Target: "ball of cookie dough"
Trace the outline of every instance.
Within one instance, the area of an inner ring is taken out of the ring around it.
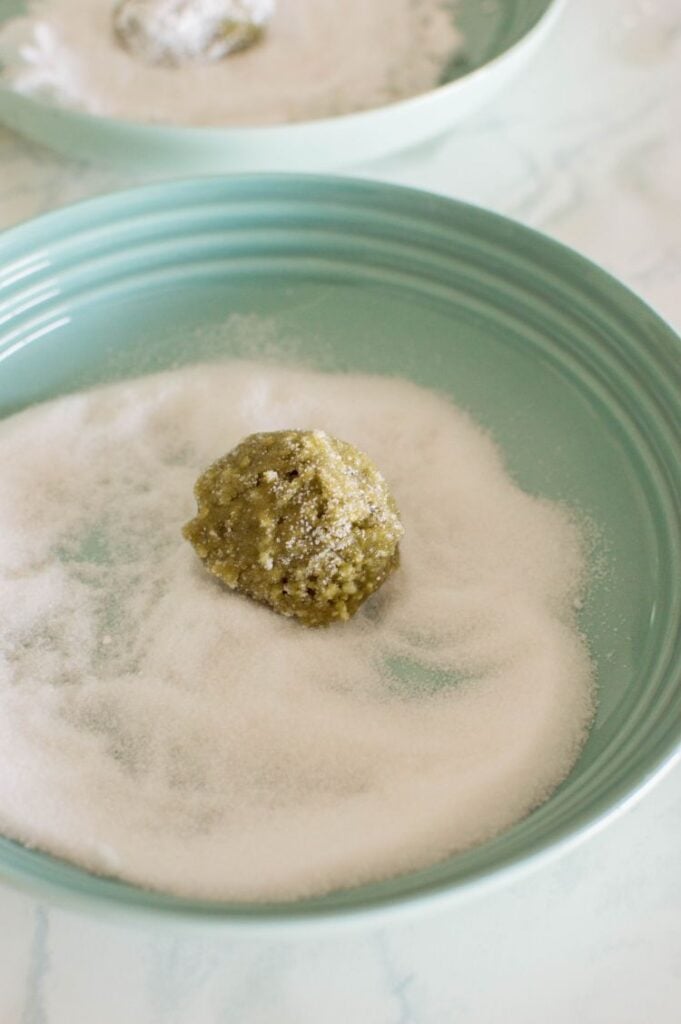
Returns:
[[[251,45],[258,40],[274,11],[275,0],[118,0],[113,12],[113,29],[117,40],[130,54],[150,64],[180,65],[189,61],[214,61]]]
[[[310,627],[349,619],[367,598],[378,589],[399,564],[399,542],[403,532],[396,505],[381,474],[367,456],[352,445],[319,431],[288,430],[253,434],[208,468],[195,483],[198,513],[182,530],[209,571],[230,587]]]

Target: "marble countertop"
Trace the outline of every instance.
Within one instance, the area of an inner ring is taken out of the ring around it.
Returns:
[[[681,1018],[681,764],[677,764],[633,806],[588,839],[510,882],[503,882],[426,916],[284,939],[216,930],[205,933],[176,926],[148,927],[81,916],[0,888],[0,1024],[350,1024],[650,1024],[676,1024]],[[614,273],[681,330],[681,0],[569,0],[549,37],[502,96],[435,142],[351,173],[419,186],[495,209],[561,239]],[[0,128],[0,228],[72,201],[140,181],[117,173],[64,161]]]

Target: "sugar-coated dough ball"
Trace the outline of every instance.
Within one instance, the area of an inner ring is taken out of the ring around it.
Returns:
[[[252,434],[200,475],[194,489],[199,512],[182,530],[207,568],[229,586],[311,627],[350,618],[365,600],[379,588],[399,563],[399,542],[403,532],[396,506],[384,479],[368,457],[353,446],[321,431],[286,431]]]
[[[274,12],[275,0],[118,0],[113,13],[113,28],[117,39],[129,53],[149,64],[179,65],[188,61],[214,61],[249,46],[256,41]]]

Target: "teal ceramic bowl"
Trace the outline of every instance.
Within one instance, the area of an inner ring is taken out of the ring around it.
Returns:
[[[196,180],[124,193],[74,206],[14,229],[0,238],[0,416],[74,389],[175,364],[244,353],[218,329],[230,313],[273,317],[283,335],[297,338],[299,356],[323,369],[397,374],[448,392],[498,439],[513,475],[526,490],[575,505],[596,524],[604,567],[591,586],[581,620],[597,665],[601,704],[588,743],[572,775],[540,809],[495,840],[417,873],[318,899],[278,906],[204,904],[155,894],[83,872],[42,853],[0,839],[0,878],[56,898],[78,900],[102,912],[106,907],[235,923],[303,922],[447,900],[531,864],[601,823],[636,793],[672,758],[681,738],[681,349],[678,338],[648,307],[600,269],[549,239],[491,213],[432,195],[373,183],[322,177],[268,176]]]
[[[522,66],[541,40],[561,5],[563,0],[455,0],[455,19],[465,38],[465,48],[447,69],[440,87],[410,99],[362,113],[294,124],[239,128],[198,128],[145,125],[76,113],[19,95],[0,85],[0,120],[23,134],[71,157],[91,159],[130,169],[173,174],[226,171],[313,171],[335,169],[373,159],[389,152],[411,146],[443,132],[497,92]],[[0,22],[25,8],[24,0],[0,0]]]

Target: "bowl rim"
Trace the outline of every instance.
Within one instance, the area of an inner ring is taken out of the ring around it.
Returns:
[[[623,778],[566,823],[552,827],[548,835],[530,840],[529,849],[503,854],[499,863],[470,869],[464,878],[431,880],[411,891],[363,896],[361,904],[319,906],[303,901],[275,904],[246,903],[239,904],[174,897],[93,874],[46,853],[0,837],[0,877],[21,890],[48,895],[53,902],[130,916],[247,928],[253,930],[339,925],[344,922],[378,922],[446,905],[526,873],[580,843],[632,806],[681,759],[681,722],[674,735],[664,738],[636,769],[635,779]],[[74,233],[90,230],[115,215],[121,206],[164,200],[166,210],[174,208],[173,195],[201,201],[211,186],[229,197],[240,188],[273,188],[282,183],[328,188],[329,198],[382,195],[410,204],[413,214],[424,215],[426,203],[429,220],[435,222],[456,211],[494,224],[507,238],[521,238],[565,258],[592,280],[615,287],[634,307],[651,318],[665,339],[657,356],[681,356],[681,339],[674,329],[643,300],[599,265],[559,241],[501,214],[471,204],[415,188],[352,177],[319,174],[263,173],[202,176],[126,189],[71,204],[16,225],[0,234],[0,256],[23,250],[24,263],[35,250],[49,250],[50,244],[64,238],[63,227],[75,213],[82,219]],[[73,879],[45,877],[45,870],[72,875]],[[7,863],[3,850],[11,848],[19,864]],[[80,885],[94,887],[95,891],[84,891]],[[405,883],[414,872],[401,876]],[[677,671],[681,683],[681,662]]]

